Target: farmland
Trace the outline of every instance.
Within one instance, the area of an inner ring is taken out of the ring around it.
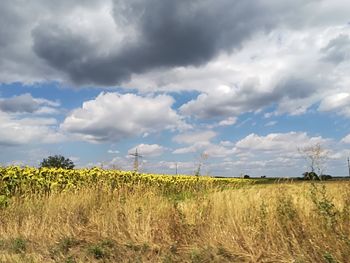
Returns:
[[[272,182],[267,179],[233,179],[186,176],[157,175],[97,169],[83,169],[71,170],[38,168],[2,167],[0,171],[0,262],[350,262],[350,182],[309,182],[295,183],[287,181],[283,183]]]

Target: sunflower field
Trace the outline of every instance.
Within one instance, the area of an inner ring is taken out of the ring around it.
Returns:
[[[10,166],[8,167],[0,167],[0,196],[10,197],[13,196],[27,196],[35,194],[44,194],[57,193],[65,191],[76,191],[83,188],[97,188],[112,191],[121,187],[143,186],[157,189],[165,193],[179,193],[185,191],[200,191],[212,189],[216,189],[235,188],[256,183],[258,181],[253,179],[225,178],[216,178],[203,176],[144,174],[127,171],[111,170],[104,170],[99,168],[67,170],[52,168],[38,168],[28,167]],[[259,182],[264,180],[259,178]]]

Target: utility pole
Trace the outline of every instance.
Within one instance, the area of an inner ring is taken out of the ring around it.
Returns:
[[[349,156],[347,160],[348,164],[348,168],[349,176],[350,178],[350,159]]]
[[[131,154],[128,155],[134,156],[134,171],[137,172],[138,172],[139,166],[139,158],[141,158],[144,156],[141,156],[138,152],[136,147],[135,153]]]

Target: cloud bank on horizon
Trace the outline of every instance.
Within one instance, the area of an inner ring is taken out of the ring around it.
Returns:
[[[297,147],[319,143],[330,149],[329,172],[340,175],[346,174],[346,159],[350,143],[350,3],[345,0],[302,0],[290,1],[248,0],[244,1],[218,0],[187,1],[157,0],[47,1],[35,0],[25,5],[18,0],[0,2],[0,97],[0,160],[2,164],[21,163],[35,165],[48,154],[62,153],[73,158],[82,166],[102,164],[118,166],[128,170],[133,165],[128,155],[137,148],[144,151],[143,170],[153,172],[173,172],[175,165],[185,173],[193,172],[201,152],[207,152],[206,173],[222,175],[238,175],[242,173],[297,176],[305,169],[303,161],[297,153]]]

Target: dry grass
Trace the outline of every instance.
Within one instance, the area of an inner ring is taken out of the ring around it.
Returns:
[[[140,187],[131,189],[122,188],[111,193],[95,189],[82,190],[77,193],[65,193],[33,198],[12,198],[8,207],[0,209],[0,262],[235,262],[350,262],[350,184],[346,182],[329,183],[313,185],[309,183],[258,185],[208,194],[198,194],[182,201],[176,201],[153,190]]]

